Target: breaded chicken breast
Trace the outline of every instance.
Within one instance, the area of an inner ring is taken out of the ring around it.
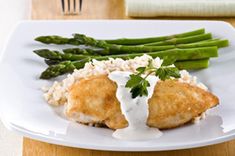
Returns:
[[[147,121],[147,125],[151,127],[155,127],[160,129],[164,129],[173,128],[184,124],[190,121],[194,118],[200,115],[208,109],[217,105],[219,101],[217,97],[211,93],[196,86],[174,80],[167,80],[165,81],[159,81],[155,87],[153,95],[148,101],[149,107],[149,116]],[[66,107],[65,113],[67,117],[81,123],[94,125],[97,124],[105,125],[112,129],[118,129],[123,128],[128,126],[128,123],[125,118],[121,111],[119,102],[116,96],[117,85],[106,76],[108,75],[100,75],[98,76],[92,76],[81,80],[77,82],[72,85],[69,91],[68,98],[68,103]]]

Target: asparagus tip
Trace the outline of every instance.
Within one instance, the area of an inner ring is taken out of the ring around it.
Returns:
[[[40,37],[36,37],[34,40],[39,42],[46,43],[47,45],[48,41],[47,43],[48,39],[47,41],[47,36],[38,36]]]
[[[35,38],[34,40],[45,44],[65,44],[67,43],[69,39],[68,38],[60,37],[62,36],[53,35],[51,36],[40,36]]]
[[[41,49],[37,50],[32,51],[39,56],[42,57],[43,57],[45,53],[50,52],[50,50],[46,49]]]
[[[39,78],[42,79],[50,79],[51,77],[52,76],[48,74],[47,71],[43,71],[45,72],[42,72]]]

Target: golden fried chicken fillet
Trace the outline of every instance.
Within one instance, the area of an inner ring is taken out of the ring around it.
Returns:
[[[151,127],[155,127],[161,129],[173,128],[184,124],[190,121],[204,112],[208,109],[217,105],[219,101],[217,97],[211,93],[200,88],[186,83],[180,82],[176,80],[167,80],[165,81],[159,81],[155,87],[153,95],[148,101],[149,107],[149,116],[147,121],[147,125]],[[112,129],[117,129],[126,127],[128,124],[124,116],[121,111],[119,102],[116,96],[117,85],[106,76],[108,75],[101,75],[97,76],[92,76],[81,80],[77,82],[72,85],[69,91],[68,98],[68,103],[66,107],[65,113],[67,117],[81,123],[94,125],[97,124],[102,124]]]

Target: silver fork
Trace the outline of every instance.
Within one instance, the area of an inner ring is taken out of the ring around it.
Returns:
[[[68,15],[75,15],[79,13],[81,13],[82,9],[82,0],[61,0],[61,2],[62,10],[63,14]]]

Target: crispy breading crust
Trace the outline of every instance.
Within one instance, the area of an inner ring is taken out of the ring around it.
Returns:
[[[164,81],[159,81],[154,90],[153,96],[149,100],[149,115],[147,123],[149,126],[154,127],[161,129],[165,129],[177,127],[186,123],[190,121],[204,112],[208,109],[215,106],[219,103],[219,99],[213,94],[198,87],[185,83],[180,82],[176,80],[168,80]],[[117,129],[126,127],[128,124],[121,112],[119,102],[116,97],[116,93],[117,85],[106,76],[108,75],[99,75],[80,80],[72,85],[69,91],[68,99],[68,103],[66,106],[66,116],[81,123],[92,125],[93,124],[105,125],[112,129]],[[89,117],[89,120],[84,120],[80,115]]]

